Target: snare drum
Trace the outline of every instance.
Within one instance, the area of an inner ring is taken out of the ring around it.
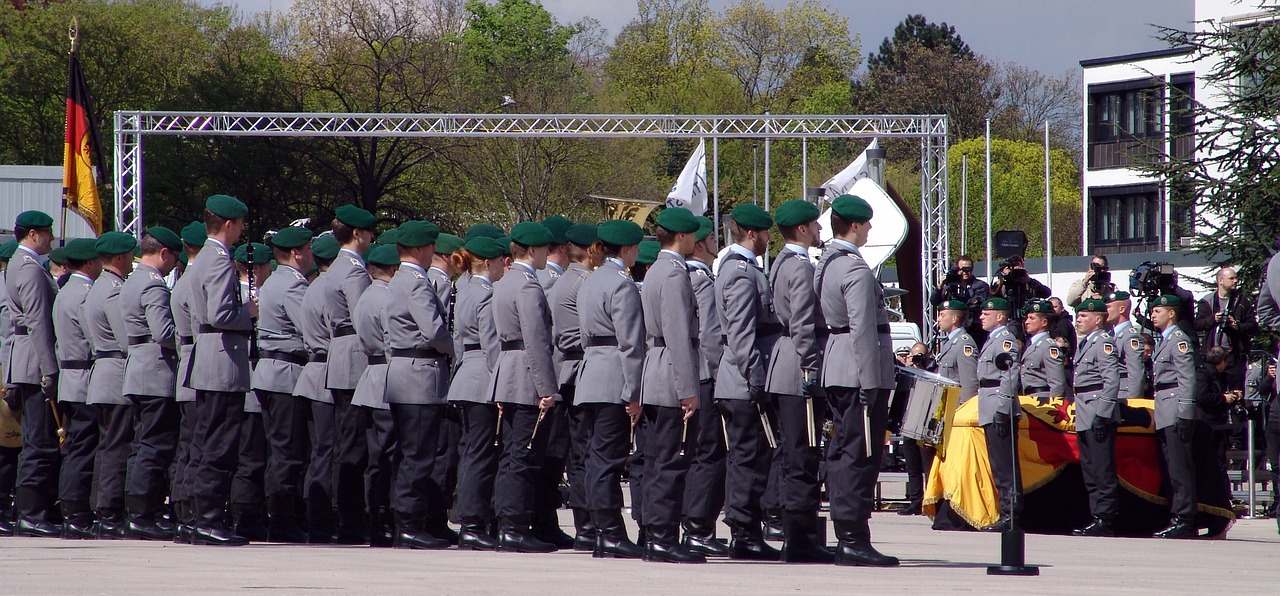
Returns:
[[[903,437],[922,441],[932,445],[939,445],[943,442],[948,411],[954,409],[959,393],[960,385],[952,380],[929,372],[911,368],[898,367],[898,371],[902,376],[904,382],[899,384],[900,391],[904,391],[905,407],[899,432]]]

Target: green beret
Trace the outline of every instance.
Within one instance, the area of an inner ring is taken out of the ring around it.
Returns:
[[[538,247],[550,245],[554,242],[553,233],[540,223],[529,221],[517,223],[511,230],[511,241],[527,247]]]
[[[394,246],[396,243],[396,236],[398,228],[392,228],[385,231],[376,238],[376,243],[384,245],[389,245]]]
[[[949,310],[968,311],[965,301],[953,300],[946,300],[939,308],[939,310]]]
[[[56,247],[51,249],[49,254],[47,263],[52,263],[65,266],[68,258],[65,255],[65,249],[62,247]]]
[[[502,228],[490,224],[478,223],[469,227],[464,234],[465,239],[469,240],[475,237],[481,236],[496,239],[503,238],[505,234]]]
[[[1010,308],[1010,304],[1006,299],[998,297],[992,297],[983,302],[981,310],[1002,311],[1007,312]]]
[[[178,262],[184,267],[189,266],[189,259],[185,250],[178,253]]]
[[[587,247],[594,243],[599,239],[597,226],[592,224],[574,224],[566,233],[566,239],[576,245],[582,247]]]
[[[437,253],[444,254],[450,254],[455,252],[463,247],[465,243],[463,239],[455,235],[444,233],[440,233],[435,243]]]
[[[1055,313],[1052,303],[1046,300],[1037,300],[1026,305],[1025,312],[1029,314],[1032,313],[1051,315]]]
[[[600,224],[597,229],[597,234],[600,241],[616,246],[629,246],[639,244],[644,238],[643,230],[635,222],[628,220],[609,220]]]
[[[743,204],[735,207],[730,213],[732,220],[738,224],[742,228],[749,230],[761,231],[770,229],[773,225],[773,219],[765,210],[753,204]]]
[[[52,227],[53,223],[53,218],[49,215],[41,211],[33,210],[21,212],[16,219],[16,227],[20,227],[30,229]]]
[[[564,244],[568,243],[566,232],[575,224],[570,220],[560,215],[554,215],[549,217],[541,222],[551,233],[554,239],[552,244]]]
[[[17,240],[10,240],[0,245],[0,260],[10,260],[15,253],[18,244]],[[88,239],[92,241],[94,239]]]
[[[637,264],[650,265],[656,261],[660,250],[660,245],[657,241],[647,240],[639,243],[639,254],[637,258]]]
[[[863,199],[855,195],[844,194],[838,197],[834,200],[831,206],[832,212],[849,222],[863,223],[868,222],[873,216],[873,211],[870,205]]]
[[[398,252],[394,245],[381,245],[368,252],[366,259],[369,264],[386,267],[396,266],[400,264]]]
[[[130,253],[134,250],[138,243],[136,239],[130,234],[114,231],[109,231],[98,237],[95,243],[96,248],[99,254],[109,256]]]
[[[180,251],[183,247],[181,238],[171,230],[166,227],[160,226],[154,226],[146,230],[146,234],[150,236],[159,242],[165,247],[174,252]]]
[[[292,249],[302,247],[313,240],[313,234],[309,229],[299,226],[291,226],[279,230],[270,240],[271,244],[277,248],[286,249]]]
[[[699,222],[699,227],[695,235],[695,239],[697,242],[701,242],[707,238],[711,234],[714,229],[714,223],[710,218],[703,216],[698,216],[694,218]]]
[[[511,247],[511,238],[507,236],[502,236],[496,239],[502,246],[503,250],[503,254],[506,256],[512,256]]]
[[[1088,299],[1081,302],[1075,309],[1077,313],[1082,312],[1103,313],[1107,312],[1106,304],[1103,300],[1097,299]]]
[[[188,245],[199,247],[203,246],[207,239],[207,228],[205,223],[193,221],[182,229],[180,233],[183,242]]]
[[[1105,299],[1106,303],[1110,303],[1115,302],[1129,300],[1130,298],[1130,294],[1124,291],[1114,291],[1107,295]]]
[[[376,219],[373,214],[362,208],[348,204],[338,207],[335,211],[335,218],[342,223],[356,229],[364,229],[372,231],[376,223]]]
[[[241,245],[234,251],[234,259],[238,262],[244,264],[248,264],[248,245],[252,244],[253,248],[253,264],[256,265],[266,264],[271,260],[270,249],[264,244],[254,242]]]
[[[436,244],[439,234],[439,228],[431,222],[423,220],[412,220],[401,224],[397,230],[396,237],[397,245],[412,248]]]
[[[479,236],[467,241],[465,245],[466,250],[483,259],[492,259],[500,257],[504,254],[504,245],[498,240],[482,236]]]
[[[681,207],[664,208],[656,218],[656,224],[674,233],[695,233],[699,226],[697,221],[693,215],[688,209]]]
[[[241,201],[228,195],[218,194],[209,197],[206,201],[205,206],[207,210],[220,217],[230,220],[244,218],[248,212],[247,206]]]
[[[335,259],[340,249],[340,247],[335,237],[331,234],[322,234],[314,239],[312,246],[312,252],[315,257],[327,261],[331,261]]]
[[[820,215],[820,211],[816,205],[804,200],[791,200],[780,205],[775,212],[774,221],[779,226],[800,226],[816,221]]]
[[[366,250],[360,255],[367,261],[369,256],[374,249],[378,247],[383,245],[375,241],[370,243]]]
[[[271,259],[268,264],[270,268],[271,271],[274,272],[278,269],[279,264],[278,263],[275,259]]]
[[[1153,304],[1153,306],[1178,307],[1181,303],[1180,299],[1175,295],[1166,295],[1168,294],[1159,296]]]

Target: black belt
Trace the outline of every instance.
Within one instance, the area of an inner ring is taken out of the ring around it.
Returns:
[[[87,370],[92,367],[93,361],[91,360],[60,360],[58,363],[60,370]]]
[[[567,361],[579,361],[583,360],[584,356],[584,352],[581,350],[571,350],[563,353],[564,359]]]
[[[465,354],[465,352],[478,351],[482,349],[481,344],[477,343],[463,343],[463,350]]]
[[[334,338],[347,336],[354,335],[356,332],[352,325],[341,325],[334,330],[332,335]]]
[[[501,351],[517,351],[525,349],[525,342],[521,339],[517,339],[517,340],[501,341],[500,346]]]
[[[369,355],[368,358],[368,363],[371,365],[384,365],[388,363],[387,357],[384,355]]]
[[[411,348],[407,349],[392,349],[388,350],[388,355],[392,357],[424,359],[440,359],[447,358],[447,355],[431,348]]]
[[[1051,389],[1047,386],[1031,386],[1029,387],[1024,387],[1023,390],[1026,394],[1031,394],[1043,392],[1047,392]]]
[[[29,329],[24,326],[15,326],[14,331],[14,335],[24,335],[24,336],[29,334]]]
[[[588,336],[583,337],[583,342],[586,347],[618,346],[618,341],[616,336]]]
[[[313,363],[327,363],[327,352],[317,352],[309,355],[308,362]]]
[[[153,343],[153,338],[149,334],[144,336],[130,336],[127,341],[129,346],[133,346],[150,343]]]
[[[1119,374],[1119,378],[1122,379],[1127,379],[1128,377],[1127,371],[1124,371]]]
[[[178,335],[177,338],[179,346],[189,346],[194,344],[194,337],[190,336],[186,336]]]
[[[839,327],[828,327],[829,334],[834,335],[846,334],[850,333],[850,328],[847,326],[843,326]],[[892,334],[891,327],[887,324],[883,324],[881,325],[877,325],[876,329],[878,333]]]
[[[660,347],[664,348],[667,347],[666,341],[664,337],[654,337],[652,339],[654,347]],[[700,340],[697,338],[691,338],[692,347],[695,349],[700,349]]]
[[[979,381],[979,388],[995,388],[1000,387],[1002,381],[998,380],[988,380],[984,379]]]
[[[95,351],[93,356],[95,360],[104,359],[126,359],[126,354],[121,351]]]
[[[1154,385],[1153,391],[1159,391],[1176,388],[1178,387],[1178,383],[1159,383]]]
[[[1075,387],[1074,390],[1076,394],[1090,393],[1101,390],[1104,385],[1100,383],[1096,383],[1098,384],[1093,384]]]
[[[305,365],[309,361],[306,356],[298,353],[264,349],[259,351],[259,359],[270,359],[282,361],[301,366]]]
[[[251,333],[247,330],[227,330],[218,328],[208,324],[200,324],[198,327],[197,332],[201,334],[219,334],[240,335],[248,337]]]
[[[781,324],[775,323],[768,323],[764,324],[757,324],[755,332],[756,337],[766,337],[774,335],[780,335],[786,332],[786,327]]]

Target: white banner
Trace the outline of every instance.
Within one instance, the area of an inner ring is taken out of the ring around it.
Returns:
[[[869,177],[869,172],[867,168],[867,150],[878,148],[878,138],[875,138],[861,154],[848,166],[823,183],[822,187],[828,200],[832,200],[848,191],[859,179]]]
[[[706,176],[705,140],[700,140],[699,144],[692,154],[668,195],[666,203],[666,207],[684,207],[690,210],[695,216],[702,215],[706,212],[708,203],[708,194]]]

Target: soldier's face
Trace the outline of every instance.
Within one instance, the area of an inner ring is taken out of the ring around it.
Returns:
[[[939,329],[945,333],[948,333],[954,329],[954,316],[952,312],[947,310],[940,310],[937,314],[936,319]]]
[[[1097,330],[1101,323],[1101,313],[1079,312],[1076,317],[1076,321],[1075,325],[1077,333],[1082,336]]]
[[[822,228],[820,223],[816,221],[806,224],[806,228],[809,232],[808,245],[807,247],[819,247],[821,244],[821,232]]]
[[[541,269],[545,268],[549,251],[548,246],[544,246],[540,247],[531,247],[529,254],[533,261],[532,263],[535,269]]]
[[[1173,317],[1173,308],[1169,307],[1160,306],[1154,308],[1152,311],[1151,318],[1152,322],[1157,328],[1164,329],[1170,325]]]
[[[1043,331],[1048,328],[1048,321],[1044,316],[1038,313],[1027,314],[1024,324],[1026,331],[1029,335],[1034,335]]]
[[[1127,301],[1115,301],[1106,303],[1107,313],[1107,322],[1113,324],[1120,322],[1123,315],[1127,313]]]
[[[506,271],[506,267],[502,257],[485,260],[487,277],[489,278],[491,282],[496,282],[502,278]]]
[[[306,246],[293,250],[294,257],[296,261],[297,267],[301,272],[309,271],[314,264],[314,256],[311,249],[311,243],[308,243]]]
[[[996,330],[1007,323],[1007,314],[1000,311],[986,310],[981,312],[980,317],[983,329],[989,332]]]
[[[677,250],[683,257],[688,257],[694,254],[694,249],[696,242],[694,233],[682,233],[676,235],[676,240]]]
[[[872,225],[870,221],[863,223],[854,223],[852,229],[854,237],[853,242],[854,245],[860,247],[864,246],[867,242]]]
[[[763,231],[751,231],[751,238],[753,243],[752,248],[753,253],[757,255],[762,255],[766,253],[768,249],[769,233],[766,229]]]

